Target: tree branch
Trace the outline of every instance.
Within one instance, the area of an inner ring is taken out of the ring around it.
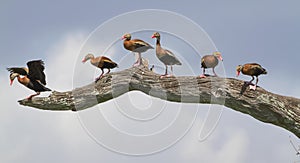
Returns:
[[[106,101],[110,100],[130,91],[137,90],[158,98],[169,101],[187,103],[196,103],[217,104],[222,105],[235,110],[249,115],[263,122],[270,123],[284,128],[292,132],[300,138],[300,99],[275,94],[267,91],[262,88],[258,87],[256,91],[249,90],[243,81],[232,78],[209,77],[205,78],[186,76],[163,78],[161,79],[159,75],[143,67],[135,67],[118,72],[110,73],[97,82],[66,92],[59,92],[53,91],[49,97],[37,97],[29,101],[25,99],[18,102],[22,105],[45,110],[62,111],[68,110],[77,111],[85,109]]]

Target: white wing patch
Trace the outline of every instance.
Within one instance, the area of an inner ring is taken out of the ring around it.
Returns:
[[[144,42],[140,41],[138,41],[134,43],[135,45],[142,46],[148,46],[148,44]]]

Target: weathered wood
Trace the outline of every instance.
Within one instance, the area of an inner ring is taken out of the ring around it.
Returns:
[[[263,122],[270,123],[284,128],[292,132],[300,138],[300,99],[275,94],[267,91],[260,87],[255,91],[249,89],[243,81],[232,78],[209,77],[205,78],[201,78],[193,76],[185,76],[164,78],[160,78],[160,75],[153,72],[143,67],[134,67],[118,72],[110,73],[97,82],[66,92],[58,92],[54,91],[49,97],[37,97],[29,101],[25,99],[18,102],[23,105],[45,110],[60,111],[70,110],[75,111],[83,110],[103,102],[107,101],[133,90],[137,90],[145,93],[151,96],[169,101],[185,103],[196,103],[217,104],[222,105],[235,110],[249,115]]]

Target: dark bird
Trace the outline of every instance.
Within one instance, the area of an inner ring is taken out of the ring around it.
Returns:
[[[258,82],[258,76],[262,74],[267,74],[266,68],[265,70],[260,64],[254,63],[249,63],[242,65],[238,65],[236,69],[236,73],[237,77],[240,75],[240,71],[241,72],[245,75],[251,76],[253,78],[247,83],[250,85],[250,89],[251,89],[255,90]],[[252,81],[254,80],[254,76],[256,76],[256,82],[254,86],[252,86]]]
[[[124,48],[130,51],[138,53],[138,58],[136,62],[135,62],[133,66],[138,66],[143,64],[142,61],[141,53],[145,52],[149,49],[154,49],[151,45],[142,40],[138,39],[135,39],[131,40],[131,34],[127,33],[122,36],[122,40],[124,40],[123,44]]]
[[[171,68],[171,77],[173,74],[173,65],[182,65],[181,63],[172,52],[168,50],[161,47],[160,40],[160,34],[157,32],[155,32],[152,36],[152,38],[156,38],[156,55],[160,61],[164,64],[166,68],[165,73],[162,77],[164,76],[168,76],[168,66],[172,67]]]
[[[43,72],[45,68],[44,66],[44,62],[41,60],[34,60],[27,62],[27,64],[28,68],[23,68],[17,67],[7,68],[7,69],[10,73],[10,85],[12,85],[15,78],[17,78],[19,82],[20,83],[30,89],[35,91],[37,93],[35,94],[31,95],[26,99],[30,100],[35,96],[39,95],[41,91],[42,92],[47,91],[51,91],[49,88],[45,87],[46,83],[46,78],[44,72]],[[22,75],[23,77],[20,76]]]
[[[87,54],[82,61],[84,63],[89,60],[90,60],[90,63],[96,67],[100,68],[102,72],[100,76],[97,78],[96,78],[95,82],[96,82],[104,76],[104,69],[108,69],[108,72],[106,73],[107,75],[110,71],[110,69],[112,69],[116,67],[118,67],[117,63],[113,62],[112,60],[107,57],[103,56],[100,56],[95,58],[93,54]]]
[[[154,71],[154,67],[156,66],[152,65],[149,70],[153,72]]]
[[[217,76],[217,74],[215,72],[214,68],[218,65],[219,61],[218,60],[224,61],[223,60],[223,59],[220,52],[215,52],[211,55],[206,55],[201,58],[201,68],[203,68],[203,74],[199,76],[202,78],[203,78],[207,77],[205,75],[205,69],[208,68],[212,68],[212,70],[215,76]]]

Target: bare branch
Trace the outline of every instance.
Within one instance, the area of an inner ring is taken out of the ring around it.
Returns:
[[[245,85],[244,81],[231,78],[209,77],[203,79],[198,77],[186,76],[163,78],[146,68],[140,68],[135,67],[118,72],[112,73],[105,76],[95,84],[94,83],[66,92],[58,92],[54,91],[49,97],[37,97],[30,101],[25,99],[18,102],[22,105],[45,110],[62,111],[68,110],[77,111],[85,109],[106,101],[110,100],[130,91],[137,90],[154,97],[169,101],[185,103],[200,103],[224,105],[227,107],[249,115],[263,122],[270,123],[284,128],[292,132],[300,138],[300,99],[275,94],[267,91],[262,88],[258,87],[256,91],[249,90]]]

